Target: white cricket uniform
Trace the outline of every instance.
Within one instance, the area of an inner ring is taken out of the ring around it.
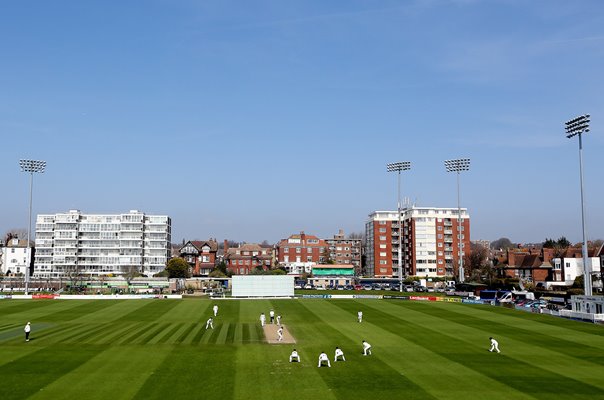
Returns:
[[[281,316],[279,315],[278,314],[276,318],[277,322],[277,325],[281,325],[280,320],[281,320]]]
[[[28,322],[24,328],[25,336],[26,341],[29,341],[29,337],[31,330],[31,324]]]
[[[335,351],[334,362],[337,362],[339,357],[343,358],[342,359],[342,361],[346,361],[344,355],[343,351],[341,349],[337,348]]]
[[[206,323],[206,330],[207,330],[209,326],[211,329],[215,329],[213,327],[213,319],[211,318],[209,318]]]
[[[281,326],[277,331],[279,338],[278,336],[278,341],[282,341],[283,337],[283,329]]]
[[[219,306],[215,305],[213,307],[214,316],[217,316],[218,311],[218,307]]]
[[[498,341],[493,338],[490,339],[491,347],[489,351],[492,352],[495,350],[496,351],[499,353],[500,353],[500,351],[498,347]]]
[[[290,354],[289,361],[290,363],[294,361],[295,358],[295,361],[300,362],[300,358],[297,352],[298,351],[292,351],[291,356]]]
[[[260,317],[260,321],[262,326],[264,326],[266,321],[266,316],[263,314],[261,314]]]
[[[362,321],[363,315],[362,311],[359,311],[358,314],[358,322],[361,323]]]
[[[370,355],[372,354],[371,349],[372,346],[367,342],[364,341],[363,344],[363,355]]]
[[[326,353],[321,353],[319,357],[318,363],[318,367],[321,367],[323,362],[326,362],[329,368],[330,367],[331,367],[329,358],[328,357]]]
[[[273,310],[272,309],[269,313],[270,319],[271,324],[274,324],[275,314]]]

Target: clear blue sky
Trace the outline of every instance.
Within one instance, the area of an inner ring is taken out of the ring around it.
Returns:
[[[54,213],[76,208],[88,213],[120,213],[133,209],[172,216],[174,241],[210,238],[275,242],[301,230],[327,238],[342,228],[347,232],[361,232],[371,211],[396,208],[396,174],[386,173],[386,162],[411,160],[413,169],[403,174],[403,194],[420,206],[457,207],[455,175],[444,171],[443,159],[471,157],[471,170],[461,176],[461,202],[472,217],[472,239],[510,238],[513,242],[531,242],[564,235],[574,242],[581,241],[578,140],[565,138],[563,122],[578,114],[592,113],[592,131],[584,137],[585,181],[589,239],[604,238],[603,182],[604,136],[604,1],[535,0],[299,1],[196,1],[192,0],[108,1],[41,1],[3,1],[0,8],[0,161],[2,189],[0,231],[27,227],[29,178],[18,170],[20,157],[47,160],[47,172],[34,178],[34,213]]]

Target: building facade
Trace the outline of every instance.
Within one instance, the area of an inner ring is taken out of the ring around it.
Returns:
[[[365,256],[366,260],[365,276],[380,277],[399,277],[398,263],[400,246],[401,263],[404,276],[440,277],[458,275],[458,260],[470,251],[470,220],[467,209],[461,208],[461,226],[459,226],[458,209],[452,208],[416,207],[412,206],[401,209],[400,226],[397,211],[376,211],[370,214],[365,226],[366,238]],[[461,243],[461,253],[458,247]]]
[[[27,270],[28,251],[27,240],[20,240],[17,238],[11,238],[6,241],[5,247],[0,247],[1,258],[0,263],[0,272],[4,275],[25,275]]]
[[[120,275],[136,272],[150,276],[165,269],[171,250],[171,220],[169,216],[151,215],[135,210],[122,214],[84,214],[77,210],[71,210],[65,213],[38,215],[36,221],[34,277],[54,277],[67,276],[74,273],[93,276],[113,274]]]
[[[311,272],[307,270],[314,265],[323,263],[327,260],[328,254],[328,247],[326,241],[317,237],[317,236],[305,234],[305,232],[300,232],[300,234],[294,234],[287,238],[280,241],[277,247],[277,258],[279,265],[285,267],[289,274],[295,271]]]
[[[259,244],[247,243],[234,248],[228,248],[225,240],[225,252],[224,261],[226,264],[229,271],[236,275],[248,275],[255,269],[269,270],[274,264],[274,248],[271,246],[264,246]]]
[[[179,256],[187,261],[190,266],[190,273],[194,276],[208,276],[215,266],[216,262],[216,256],[218,248],[218,243],[214,240],[209,240],[207,241],[188,241],[179,251]]]
[[[329,249],[329,259],[338,264],[344,264],[353,265],[355,270],[355,275],[361,275],[361,261],[362,239],[356,239],[346,238],[343,231],[339,230],[338,234],[334,235],[334,237],[330,239],[324,239]]]

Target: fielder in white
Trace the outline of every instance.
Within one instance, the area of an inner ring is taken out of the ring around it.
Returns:
[[[275,314],[274,310],[271,309],[269,313],[270,319],[270,323],[273,324],[274,324],[275,320]]]
[[[335,350],[334,362],[337,362],[340,357],[341,357],[342,361],[346,361],[345,358],[343,351],[338,347],[336,347]]]
[[[371,350],[372,346],[367,342],[364,340],[362,341],[363,349],[363,354],[364,356],[373,354],[372,353]]]
[[[282,341],[283,339],[283,326],[280,326],[277,331],[278,337],[278,341]]]
[[[358,311],[357,315],[358,317],[358,322],[361,323],[362,321],[363,316],[363,312],[362,311]]]
[[[25,336],[25,340],[28,342],[30,340],[29,338],[31,330],[31,326],[30,322],[27,322],[26,326],[24,328]]]
[[[492,337],[488,338],[490,339],[491,346],[489,350],[491,352],[495,351],[494,350],[498,353],[500,353],[499,347],[498,346],[499,344],[497,340]]]
[[[281,325],[281,315],[279,315],[281,314],[277,315],[276,319],[277,321],[277,325]]]
[[[266,317],[264,313],[261,313],[260,318],[261,326],[264,327],[266,322]]]
[[[295,361],[296,362],[300,362],[300,358],[296,349],[293,349],[293,350],[289,358],[289,361],[290,363]]]
[[[213,318],[211,317],[207,320],[206,324],[206,328],[205,328],[207,331],[208,327],[212,329],[214,329],[213,326]]]
[[[321,367],[323,363],[325,363],[326,362],[328,367],[331,367],[329,358],[325,352],[323,352],[319,355],[318,366],[319,367]]]
[[[218,306],[215,304],[213,307],[214,316],[217,316],[218,312]]]

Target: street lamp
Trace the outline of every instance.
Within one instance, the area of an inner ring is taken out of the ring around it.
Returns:
[[[25,293],[27,296],[29,286],[31,257],[30,238],[31,230],[32,208],[33,180],[33,173],[43,173],[46,167],[46,161],[32,160],[20,160],[19,163],[22,172],[26,172],[30,174],[30,185],[29,208],[29,220],[27,232],[26,268],[25,283]]]
[[[587,245],[585,221],[584,191],[583,188],[583,171],[582,148],[582,134],[589,132],[590,114],[585,114],[568,121],[565,123],[566,127],[567,138],[571,138],[578,135],[579,139],[579,150],[580,172],[580,185],[581,207],[582,228],[583,242],[582,252],[584,269],[584,290],[586,296],[592,296],[592,284],[591,267],[588,263]]]
[[[457,172],[457,191],[458,213],[458,241],[459,249],[458,256],[459,272],[459,282],[462,283],[465,281],[465,277],[463,265],[462,244],[463,244],[462,233],[462,219],[460,205],[460,171],[469,171],[470,161],[470,158],[447,160],[444,161],[447,172]]]
[[[399,291],[402,292],[403,290],[403,279],[402,256],[402,236],[403,232],[401,220],[401,201],[400,197],[401,187],[401,171],[409,170],[411,166],[411,162],[407,161],[399,162],[391,163],[387,164],[387,172],[398,172],[398,204],[397,208],[399,231],[398,258],[399,280]]]

